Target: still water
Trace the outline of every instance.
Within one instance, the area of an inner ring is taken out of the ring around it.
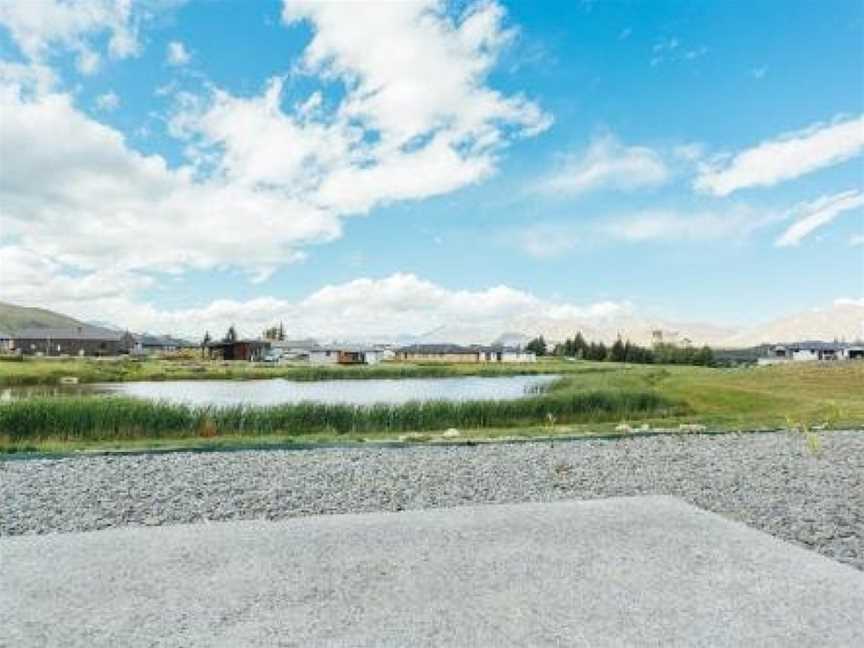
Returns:
[[[398,404],[410,401],[444,400],[448,401],[517,399],[535,394],[559,378],[553,375],[528,376],[339,380],[331,380],[308,382],[277,379],[238,381],[208,380],[135,382],[43,387],[15,387],[0,390],[0,401],[42,396],[85,395],[119,395],[158,401],[176,402],[194,405],[272,405],[305,402],[315,402],[363,405],[378,403]]]

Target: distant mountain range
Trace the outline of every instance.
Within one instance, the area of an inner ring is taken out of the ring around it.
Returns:
[[[755,326],[739,329],[698,322],[675,322],[628,315],[599,318],[575,318],[563,319],[541,318],[528,315],[497,323],[473,324],[469,322],[456,323],[438,327],[419,335],[409,334],[392,337],[377,336],[363,342],[387,342],[402,345],[421,343],[498,344],[509,346],[521,346],[537,335],[542,335],[550,342],[561,341],[580,332],[589,341],[613,342],[618,336],[640,344],[650,344],[655,338],[655,332],[659,330],[664,341],[680,343],[707,344],[719,348],[745,348],[767,343],[779,343],[806,340],[834,340],[855,341],[864,339],[864,301],[839,300],[829,307],[805,311]],[[0,302],[0,332],[13,335],[22,329],[35,327],[56,328],[94,325],[46,309],[23,307]],[[123,329],[111,323],[99,322],[99,327]]]
[[[62,328],[84,326],[85,324],[75,319],[46,309],[26,307],[0,302],[0,333],[14,335],[23,329],[32,328]]]

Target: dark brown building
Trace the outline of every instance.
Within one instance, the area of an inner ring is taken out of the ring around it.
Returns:
[[[208,344],[208,352],[211,358],[215,358],[226,360],[260,361],[271,347],[270,342],[262,340],[237,340],[233,341],[225,341],[215,342]]]
[[[14,335],[13,340],[14,350],[25,355],[33,355],[37,354],[53,356],[64,355],[95,356],[106,356],[128,354],[136,343],[131,333],[92,326],[79,326],[67,328],[35,328],[25,329]]]

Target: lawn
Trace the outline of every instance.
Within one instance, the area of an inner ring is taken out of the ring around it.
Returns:
[[[697,367],[549,361],[534,365],[430,366],[387,364],[375,367],[331,368],[290,367],[262,368],[254,365],[210,363],[197,376],[243,378],[279,375],[304,379],[479,375],[537,372],[560,374],[561,380],[546,393],[516,401],[476,403],[436,403],[365,407],[305,404],[260,408],[198,408],[103,397],[39,399],[0,404],[0,451],[66,451],[84,449],[137,449],[163,447],[230,447],[304,443],[475,440],[619,434],[622,422],[634,429],[678,430],[680,425],[700,425],[710,432],[769,429],[802,425],[833,428],[864,427],[864,363],[805,364],[727,369]],[[174,379],[178,372],[153,373],[174,366],[164,361],[142,362],[137,370],[124,366],[133,363],[77,360],[53,365],[55,361],[0,363],[0,370],[19,363],[21,367],[4,375],[18,385],[22,376],[56,378],[65,369],[77,369],[77,377],[112,374],[121,379]],[[458,428],[458,436],[442,434],[450,428]]]

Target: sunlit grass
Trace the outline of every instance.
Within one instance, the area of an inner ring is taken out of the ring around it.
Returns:
[[[548,436],[613,432],[618,423],[628,423],[626,427],[675,430],[682,424],[701,424],[711,431],[789,428],[792,420],[802,429],[864,427],[864,363],[808,363],[760,368],[714,369],[701,367],[625,365],[606,363],[545,362],[527,366],[495,365],[486,367],[390,365],[345,368],[279,367],[297,372],[288,377],[384,377],[413,376],[507,375],[525,372],[554,373],[562,376],[546,393],[514,401],[457,403],[439,402],[370,406],[303,404],[268,407],[197,408],[112,397],[87,397],[25,400],[0,405],[0,449],[8,451],[101,445],[145,447],[177,444],[206,446],[256,443],[265,439],[272,443],[380,440],[394,440],[409,434],[414,441],[437,439],[446,428],[459,428],[461,439]],[[259,370],[253,366],[237,368],[244,379]],[[162,378],[178,377],[168,372]]]

